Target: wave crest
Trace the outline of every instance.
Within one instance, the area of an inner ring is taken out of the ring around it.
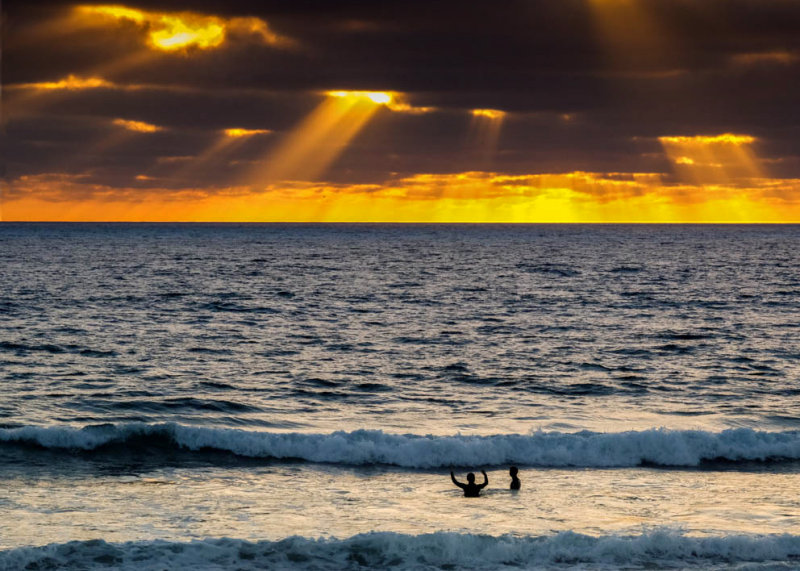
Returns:
[[[40,547],[23,547],[0,552],[0,570],[23,569],[108,569],[206,569],[358,569],[369,568],[418,569],[470,569],[527,568],[557,565],[561,568],[576,566],[583,569],[588,565],[615,568],[622,565],[626,568],[683,567],[707,568],[722,564],[728,566],[738,563],[780,563],[796,565],[800,556],[800,537],[788,535],[692,537],[668,530],[658,530],[638,536],[609,536],[595,537],[568,532],[542,537],[492,536],[440,532],[415,536],[388,532],[372,532],[341,540],[291,537],[284,540],[251,542],[237,539],[211,539],[181,543],[157,540],[112,544],[101,540],[77,541]]]
[[[0,429],[0,443],[56,450],[114,451],[139,446],[197,451],[209,450],[227,452],[246,458],[290,459],[351,465],[385,464],[409,468],[427,469],[460,466],[495,466],[511,464],[547,467],[626,467],[649,465],[693,467],[707,461],[724,461],[735,462],[800,460],[800,431],[762,432],[744,428],[715,432],[695,430],[684,431],[661,429],[615,433],[580,432],[576,433],[546,432],[484,436],[441,436],[385,433],[379,430],[362,430],[321,434],[259,432],[234,429],[195,427],[171,423],[161,424],[132,423],[89,426],[83,428],[30,426]]]

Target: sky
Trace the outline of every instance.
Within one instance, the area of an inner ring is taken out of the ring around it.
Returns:
[[[2,2],[2,175],[0,220],[110,221],[461,222],[800,222],[800,0],[531,0],[476,2],[441,0],[187,0],[108,3],[8,0]]]

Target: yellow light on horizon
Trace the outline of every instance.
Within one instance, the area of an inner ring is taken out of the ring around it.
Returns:
[[[130,188],[95,184],[82,174],[54,173],[24,176],[10,180],[3,206],[6,220],[121,221],[340,222],[723,222],[800,222],[800,179],[755,179],[747,185],[696,185],[665,183],[658,173],[594,173],[577,171],[569,173],[508,174],[487,172],[461,172],[445,174],[419,173],[378,183],[348,184],[290,182],[255,186],[202,186],[154,187],[152,183],[165,177],[138,174]]]
[[[113,124],[124,128],[131,131],[143,133],[151,133],[163,130],[163,127],[161,127],[141,121],[129,120],[119,118],[113,120]]]
[[[224,134],[229,137],[236,138],[244,137],[248,137],[261,134],[268,134],[272,132],[271,130],[267,129],[256,129],[234,128],[229,128],[224,130]]]

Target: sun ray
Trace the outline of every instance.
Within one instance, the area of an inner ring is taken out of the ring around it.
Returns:
[[[763,178],[765,174],[751,146],[757,140],[749,135],[726,134],[710,136],[662,136],[659,140],[667,156],[671,161],[680,180],[694,184],[729,184],[754,178]]]
[[[219,131],[219,135],[210,145],[197,155],[182,162],[179,169],[171,171],[169,176],[173,180],[181,180],[189,178],[196,179],[199,172],[206,172],[223,164],[234,153],[254,137],[264,135],[268,135],[273,132],[268,129],[250,129],[238,127],[231,127]],[[189,173],[193,177],[188,177]]]
[[[232,138],[237,138],[250,137],[256,135],[270,134],[273,131],[266,129],[257,129],[235,128],[228,128],[223,131],[226,136]]]
[[[272,152],[265,165],[252,174],[252,179],[261,183],[282,180],[314,180],[323,173],[339,156],[375,113],[383,106],[389,106],[395,98],[388,92],[346,91],[331,91],[326,94],[326,99],[288,135],[278,148]]]
[[[650,9],[652,5],[648,6],[647,0],[586,0],[599,40],[606,48],[609,63],[616,68],[635,68],[656,62],[662,62],[672,57],[675,52],[674,42],[668,45],[664,36],[664,31]]]
[[[477,148],[480,158],[481,163],[481,168],[486,169],[490,168],[495,153],[497,149],[501,128],[507,116],[506,112],[494,109],[472,109],[470,113],[472,117],[468,137],[468,144]]]

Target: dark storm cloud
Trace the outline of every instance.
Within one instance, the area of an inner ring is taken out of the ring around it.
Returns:
[[[221,86],[297,89],[325,89],[336,83],[347,87],[429,92],[502,91],[513,93],[552,81],[555,92],[567,93],[572,81],[582,90],[585,82],[614,68],[604,51],[588,0],[531,1],[478,3],[441,1],[353,2],[129,2],[125,5],[150,10],[191,10],[230,17],[254,16],[262,18],[277,32],[298,41],[297,49],[276,49],[271,46],[240,44],[224,50],[210,50],[190,59],[168,54],[150,64],[126,73],[126,80],[148,82],[174,82],[211,88]],[[781,0],[714,1],[652,0],[644,4],[662,39],[652,47],[631,45],[631,50],[660,52],[635,59],[632,72],[648,73],[672,69],[699,70],[723,67],[735,54],[790,50],[800,54],[800,3]],[[123,25],[107,30],[57,30],[37,44],[17,48],[16,27],[24,31],[28,18],[52,15],[57,7],[28,9],[16,1],[9,10],[9,38],[6,46],[7,82],[29,81],[72,69],[88,69],[129,52],[136,41],[134,24]]]
[[[155,166],[162,157],[197,154],[212,144],[220,129],[236,126],[284,132],[320,101],[312,92],[333,89],[389,90],[405,92],[413,105],[437,107],[438,112],[417,116],[381,112],[340,159],[330,177],[357,181],[377,179],[389,172],[459,171],[476,163],[463,144],[470,120],[465,111],[474,108],[495,108],[513,112],[504,125],[495,168],[509,170],[632,170],[665,167],[656,138],[661,135],[733,132],[751,133],[764,141],[760,149],[772,159],[788,158],[774,167],[797,177],[795,156],[800,155],[797,96],[800,91],[800,2],[783,0],[651,0],[642,4],[655,35],[650,43],[635,38],[625,49],[625,37],[604,38],[587,0],[537,0],[494,2],[416,1],[393,2],[317,0],[122,2],[125,6],[154,11],[190,11],[226,17],[259,17],[275,32],[296,42],[291,46],[274,46],[236,37],[219,49],[181,53],[151,53],[144,65],[112,66],[132,53],[146,53],[141,29],[129,22],[105,29],[46,26],[69,14],[71,2],[4,2],[3,80],[6,86],[96,73],[119,84],[145,86],[137,90],[109,89],[78,91],[60,96],[53,105],[36,108],[27,115],[14,113],[15,92],[10,91],[9,138],[15,143],[6,158],[10,175],[58,167],[77,172],[86,161],[69,163],[63,149],[79,141],[102,139],[110,120],[121,117],[167,127],[164,133],[134,137],[117,146],[113,157],[97,158],[95,172],[118,172],[122,178]],[[262,159],[272,143],[264,141],[243,148],[243,161]],[[221,184],[230,171],[220,168],[215,176]],[[88,121],[76,127],[68,118]]]

